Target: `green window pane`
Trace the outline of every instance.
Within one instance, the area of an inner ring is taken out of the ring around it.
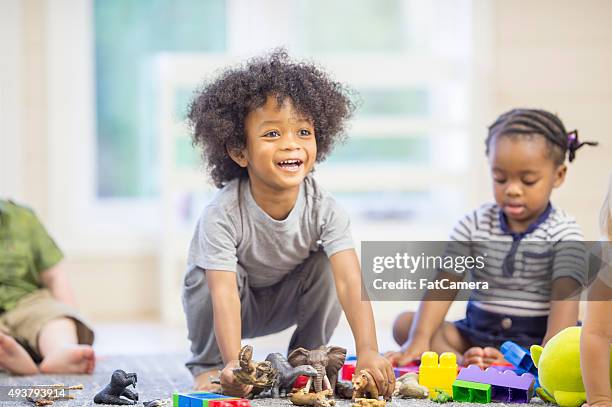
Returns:
[[[401,116],[427,117],[430,113],[430,93],[425,89],[359,89],[361,104],[357,112],[358,115],[363,117],[391,115]]]
[[[93,8],[95,48],[97,136],[97,191],[99,197],[117,197],[152,196],[158,192],[157,164],[158,160],[158,134],[156,112],[156,96],[155,57],[160,53],[185,52],[223,52],[226,47],[226,0],[94,0]],[[184,116],[184,109],[178,117]]]
[[[191,169],[198,168],[201,164],[201,160],[197,150],[192,144],[192,140],[188,137],[179,137],[175,139],[175,165],[180,168],[187,169]]]
[[[403,137],[388,137],[356,136],[350,137],[346,144],[337,146],[333,153],[329,157],[328,162],[336,164],[354,163],[384,163],[419,164],[429,162],[430,145],[428,137],[424,135],[407,135]]]
[[[408,2],[404,0],[385,0],[381,1],[363,0],[297,0],[297,15],[302,16],[299,20],[300,44],[305,51],[319,53],[352,52],[400,52],[411,48],[411,41],[409,29],[410,23],[407,19],[407,12]]]

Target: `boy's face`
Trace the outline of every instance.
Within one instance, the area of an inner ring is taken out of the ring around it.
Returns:
[[[264,105],[253,110],[245,117],[246,148],[240,152],[230,153],[235,162],[241,166],[247,168],[252,188],[265,188],[276,191],[284,191],[290,189],[298,188],[306,176],[312,169],[316,160],[317,150],[313,124],[311,120],[300,114],[295,108],[291,100],[287,97],[279,107],[275,96],[268,96]]]
[[[529,138],[520,136],[516,137],[498,136],[493,138],[488,158],[492,174],[494,195],[497,203],[506,215],[510,229],[515,232],[522,232],[544,212],[548,204],[552,190],[563,183],[566,171],[565,165],[556,165],[550,156],[549,149],[543,137],[535,136]]]

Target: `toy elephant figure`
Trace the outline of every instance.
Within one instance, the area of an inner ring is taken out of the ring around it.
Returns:
[[[314,386],[316,393],[323,390],[324,381],[328,381],[332,391],[334,391],[339,369],[344,365],[346,354],[346,349],[335,346],[326,347],[325,345],[310,351],[303,348],[298,348],[291,352],[288,357],[288,361],[292,366],[307,365],[313,366],[317,371],[317,375],[314,379]]]

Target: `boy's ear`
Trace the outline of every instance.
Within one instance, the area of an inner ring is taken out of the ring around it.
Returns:
[[[233,161],[237,163],[240,167],[245,168],[247,167],[248,161],[246,157],[246,153],[245,150],[234,149],[226,148],[229,155]]]
[[[553,186],[556,188],[562,185],[564,181],[567,171],[567,167],[565,164],[561,164],[563,165],[558,166],[555,171],[555,180]]]

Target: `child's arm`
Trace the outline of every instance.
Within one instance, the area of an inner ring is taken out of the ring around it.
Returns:
[[[238,357],[241,346],[241,306],[236,278],[236,274],[232,272],[208,270],[205,275],[212,296],[215,335],[225,366],[221,373],[221,383],[225,392],[229,395],[244,397],[251,391],[251,387],[235,383],[232,369],[238,366]]]
[[[54,298],[58,301],[69,305],[76,306],[76,303],[73,291],[66,274],[63,268],[58,264],[46,270],[41,273],[41,281],[44,287],[48,288]]]
[[[431,341],[436,331],[441,327],[445,317],[453,301],[457,294],[457,290],[428,290],[422,300],[412,322],[407,341],[403,344],[400,352],[394,353],[390,353],[388,357],[397,365],[402,366],[420,358],[423,352],[431,350]],[[436,279],[445,278],[455,281],[459,281],[462,279],[455,275],[447,273],[440,273]]]
[[[362,283],[359,263],[355,251],[351,249],[338,252],[330,257],[331,264],[335,282],[337,294],[354,336],[357,355],[357,371],[367,368],[372,373],[381,394],[387,398],[391,397],[395,387],[395,376],[390,362],[379,354],[374,319],[370,301],[361,301],[361,289]]]
[[[610,386],[610,344],[612,340],[612,301],[596,301],[592,300],[587,302],[587,311],[584,325],[581,334],[581,368],[587,396],[587,401],[590,406],[612,406],[612,396]],[[610,298],[610,288],[597,279],[592,288],[591,295],[595,298]],[[602,294],[601,290],[608,290]]]
[[[578,320],[579,304],[579,298],[573,298],[570,294],[575,292],[576,284],[575,280],[565,277],[554,280],[552,288],[552,298],[561,299],[551,301],[550,310],[547,325],[547,330],[542,345],[543,346],[555,335],[562,330],[571,326],[576,326]]]

